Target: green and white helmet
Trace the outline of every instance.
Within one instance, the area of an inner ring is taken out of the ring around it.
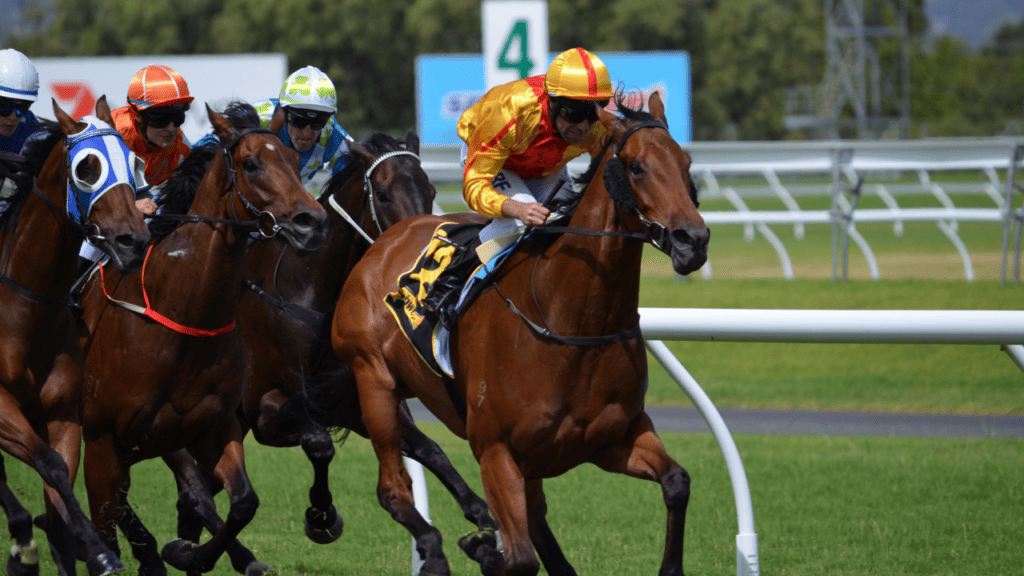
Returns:
[[[327,75],[314,66],[307,66],[292,73],[283,84],[279,98],[280,106],[332,113],[336,112],[336,106],[337,100],[335,87]]]

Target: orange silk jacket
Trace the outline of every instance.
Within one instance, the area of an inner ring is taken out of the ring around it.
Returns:
[[[145,162],[145,176],[148,185],[158,185],[169,179],[173,171],[190,152],[190,146],[184,136],[183,132],[179,130],[174,145],[167,149],[147,145],[145,141],[139,133],[136,121],[136,112],[131,106],[127,105],[112,111],[112,115],[116,128],[121,134],[128,147],[140,158]]]
[[[464,198],[471,209],[489,217],[502,217],[501,207],[506,197],[493,188],[492,181],[501,169],[508,169],[525,179],[547,176],[561,170],[570,161],[586,152],[591,144],[606,131],[600,121],[594,123],[590,130],[580,143],[572,145],[562,139],[553,124],[548,109],[549,97],[544,89],[544,76],[534,76],[494,87],[476,103],[462,114],[457,127],[459,137],[467,143],[468,153],[464,170]]]

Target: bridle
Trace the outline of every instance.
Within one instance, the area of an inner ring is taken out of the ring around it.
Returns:
[[[243,138],[252,134],[275,134],[266,128],[249,128],[238,133],[234,139],[221,148],[221,152],[228,181],[227,185],[221,194],[232,193],[253,216],[254,220],[243,220],[238,217],[234,202],[230,202],[233,219],[227,219],[194,215],[164,214],[153,214],[152,218],[196,223],[200,222],[229,224],[236,227],[256,229],[263,239],[273,239],[282,229],[272,212],[258,210],[242,193],[237,182],[237,171],[234,165],[232,154]],[[264,218],[269,224],[269,232],[264,230]]]
[[[249,279],[245,279],[247,286],[261,298],[284,312],[293,318],[306,323],[318,329],[323,323],[326,317],[323,313],[286,301],[282,298],[271,295]],[[386,152],[380,156],[365,170],[363,175],[364,185],[364,191],[363,210],[361,219],[365,219],[367,212],[365,205],[369,204],[369,213],[380,235],[384,229],[380,222],[375,207],[374,194],[371,177],[375,169],[385,160],[399,156],[412,156],[419,162],[420,158],[416,153],[406,150]],[[328,198],[329,205],[360,234],[370,245],[374,240],[365,232],[361,223],[357,223],[337,201],[333,193]],[[278,284],[278,273],[285,254],[282,250],[275,266],[272,283],[276,294],[281,294]]]

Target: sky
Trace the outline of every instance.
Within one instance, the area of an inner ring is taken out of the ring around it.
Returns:
[[[1024,0],[926,0],[926,12],[929,18],[932,33],[938,35],[948,34],[962,39],[973,48],[977,48],[985,44],[1004,22],[1017,23],[1024,15]]]

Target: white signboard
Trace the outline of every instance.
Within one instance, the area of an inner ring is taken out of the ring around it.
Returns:
[[[485,63],[484,77],[486,89],[522,78],[543,74],[546,70],[549,47],[548,19],[547,4],[545,0],[485,0],[482,5],[483,52]]]
[[[76,119],[94,112],[96,100],[104,94],[111,109],[126,105],[129,82],[137,71],[151,64],[167,65],[181,74],[194,98],[182,129],[193,143],[211,130],[205,105],[219,111],[230,101],[237,100],[248,102],[277,96],[287,75],[287,56],[282,53],[262,54],[210,55],[166,55],[110,57],[52,58],[31,58],[39,73],[39,97],[30,110],[38,117],[54,119],[51,98],[55,99],[62,109]]]

